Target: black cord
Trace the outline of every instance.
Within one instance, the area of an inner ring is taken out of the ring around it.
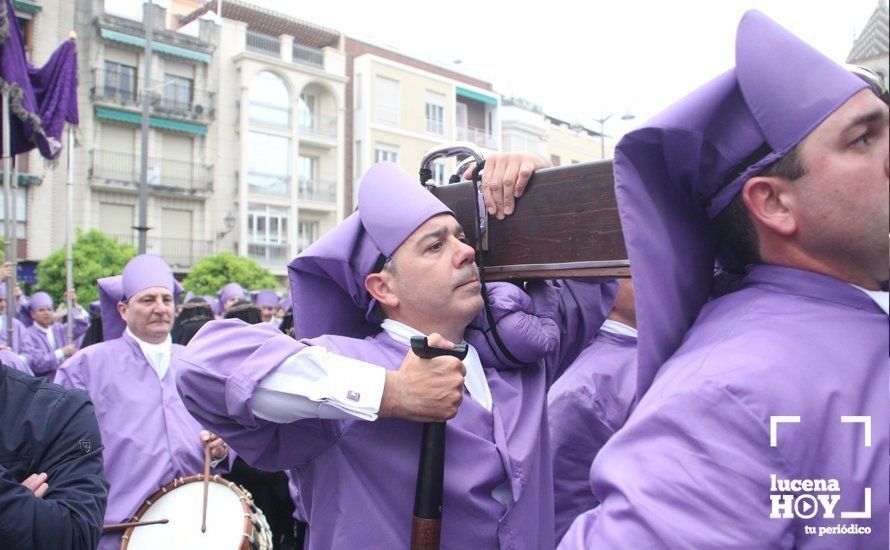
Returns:
[[[521,365],[525,363],[512,354],[502,340],[498,332],[496,323],[490,306],[484,272],[485,265],[484,260],[484,254],[482,245],[483,229],[479,207],[478,197],[474,197],[475,222],[477,225],[477,240],[476,245],[478,269],[485,314],[490,327],[490,332],[495,342],[498,351],[510,362]],[[479,187],[480,173],[484,166],[486,161],[482,160],[476,166],[473,172],[472,179],[473,186],[477,193],[481,193]],[[483,331],[488,342],[488,335]],[[491,346],[494,351],[495,346]]]

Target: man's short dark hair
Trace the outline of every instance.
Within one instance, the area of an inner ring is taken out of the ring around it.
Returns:
[[[754,264],[762,262],[759,251],[759,242],[754,224],[744,203],[740,192],[733,199],[726,208],[715,217],[712,223],[716,230],[721,244],[726,247],[744,264]],[[793,181],[798,179],[806,173],[799,156],[799,143],[785,155],[766,167],[758,176],[783,178]]]

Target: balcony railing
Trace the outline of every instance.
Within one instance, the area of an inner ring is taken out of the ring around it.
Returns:
[[[337,116],[318,114],[314,115],[301,115],[298,120],[298,124],[299,132],[303,134],[314,135],[326,137],[337,137]]]
[[[246,47],[248,51],[259,53],[276,57],[280,57],[280,39],[277,37],[260,33],[255,31],[248,30],[246,37]]]
[[[248,182],[248,191],[251,193],[278,196],[290,196],[290,179],[289,175],[272,174],[257,172],[249,172],[247,176]]]
[[[336,203],[336,183],[334,182],[315,179],[300,179],[298,184],[299,192],[299,198],[319,202]]]
[[[457,140],[464,141],[469,141],[483,147],[490,148],[496,148],[497,144],[493,134],[483,129],[463,126],[457,126]]]
[[[197,89],[190,83],[183,80],[151,80],[149,87],[151,110],[157,114],[169,114],[196,119],[213,119],[215,115],[215,96],[213,92]],[[101,101],[136,107],[140,106],[143,91],[142,80],[134,75],[128,75],[118,72],[92,69],[91,98],[95,101]]]
[[[189,268],[206,256],[214,253],[214,245],[213,241],[148,236],[146,240],[146,251],[158,255],[165,259],[172,268]],[[133,234],[124,235],[123,234],[110,235],[122,244],[136,245],[137,241]],[[164,230],[163,226],[159,228],[160,232]]]
[[[248,256],[253,259],[264,265],[279,265],[284,266],[290,259],[289,245],[286,243],[252,243],[248,242]]]
[[[213,166],[153,157],[148,158],[148,182],[150,186],[177,190],[210,192],[213,188]],[[90,178],[138,187],[140,179],[140,157],[136,155],[102,150],[91,150]]]
[[[299,63],[323,69],[324,67],[324,55],[322,51],[318,49],[305,46],[294,42],[292,50],[292,62]]]
[[[444,135],[445,131],[445,127],[443,119],[426,118],[426,130],[427,132],[439,135]]]

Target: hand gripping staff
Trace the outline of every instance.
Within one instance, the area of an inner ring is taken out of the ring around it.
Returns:
[[[445,422],[428,422],[423,425],[423,430],[414,504],[410,550],[439,550],[440,540],[444,475]],[[411,340],[412,351],[419,357],[427,359],[447,355],[463,360],[469,351],[466,343],[456,344],[452,350],[430,347],[426,337],[414,336]]]

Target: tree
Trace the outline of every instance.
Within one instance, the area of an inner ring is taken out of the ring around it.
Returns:
[[[194,265],[183,283],[186,290],[194,292],[197,296],[206,295],[215,296],[218,290],[229,282],[236,282],[246,289],[274,289],[277,285],[275,277],[266,269],[262,267],[253,260],[237,256],[230,252],[222,252],[212,256],[206,256]]]
[[[96,229],[92,229],[85,233],[78,230],[73,247],[73,283],[77,291],[78,303],[85,305],[98,299],[97,279],[122,273],[127,262],[136,255],[136,249],[131,245],[119,244],[115,239]],[[66,283],[66,248],[62,247],[52,253],[37,265],[37,285],[35,290],[45,291],[58,303],[63,300]]]

